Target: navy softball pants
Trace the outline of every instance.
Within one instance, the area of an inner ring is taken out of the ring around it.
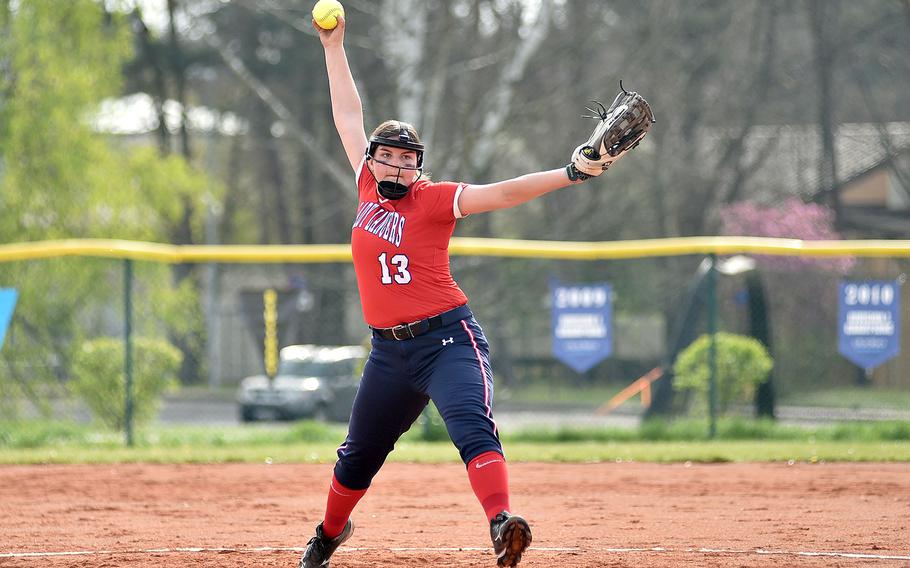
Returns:
[[[488,345],[482,330],[467,306],[446,313],[441,327],[414,338],[401,341],[385,339],[373,332],[372,347],[353,406],[347,438],[339,450],[334,472],[339,482],[350,489],[366,489],[401,435],[408,430],[431,399],[445,422],[448,433],[465,463],[487,451],[503,452],[492,413],[493,384]]]

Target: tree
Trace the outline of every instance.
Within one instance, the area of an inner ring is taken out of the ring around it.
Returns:
[[[163,160],[140,151],[114,147],[106,137],[93,131],[91,117],[102,100],[120,93],[122,66],[130,55],[129,31],[122,15],[107,12],[94,0],[75,0],[61,4],[52,0],[0,4],[0,23],[4,24],[0,58],[4,63],[1,79],[3,126],[0,136],[3,212],[0,216],[0,241],[11,242],[87,237],[158,239],[174,225],[185,221],[183,212],[171,213],[175,195],[182,201],[198,202],[203,192],[216,189],[203,174],[187,172],[181,159]],[[20,289],[20,303],[0,365],[1,402],[11,414],[17,401],[24,397],[46,412],[47,393],[70,378],[73,351],[86,336],[119,334],[121,323],[114,300],[121,296],[120,266],[105,260],[64,259],[0,264],[0,281]],[[137,302],[137,309],[148,310],[153,295],[164,305],[180,301],[181,292],[173,292],[166,276],[155,267],[138,271],[144,279],[137,285],[150,291]],[[137,326],[150,337],[161,333],[165,320],[152,314]],[[186,320],[185,310],[176,317]]]
[[[3,164],[2,193],[4,201],[0,225],[0,240],[6,242],[104,235],[120,221],[102,206],[105,194],[114,193],[125,172],[120,163],[82,117],[86,111],[103,97],[115,94],[119,83],[119,66],[129,52],[125,29],[115,21],[107,21],[95,2],[79,0],[62,4],[48,0],[18,3],[15,9],[7,2],[1,7],[6,32],[0,56],[5,62],[3,76],[3,129],[0,148]],[[99,262],[54,262],[0,264],[0,280],[20,288],[20,303],[3,360],[1,385],[4,404],[13,405],[23,395],[43,407],[44,387],[66,377],[72,350],[85,331],[77,323],[78,312],[88,306],[100,307],[105,291],[98,283],[104,280],[105,269]]]
[[[883,126],[882,145],[901,150],[886,135],[888,122],[910,120],[910,19],[906,1],[865,3],[768,0],[617,1],[435,0],[349,1],[348,53],[366,104],[367,127],[394,115],[417,123],[428,145],[427,164],[432,177],[481,183],[545,167],[559,167],[592,126],[579,116],[590,99],[611,99],[620,78],[651,101],[659,122],[639,149],[598,180],[558,192],[514,210],[494,212],[459,224],[458,235],[581,240],[607,240],[716,233],[724,204],[751,199],[782,201],[784,191],[760,168],[784,157],[774,134],[788,128],[814,130],[825,122],[836,143],[843,122],[873,121]],[[69,236],[132,236],[178,243],[200,243],[203,192],[221,202],[220,235],[225,243],[335,243],[347,241],[355,197],[344,156],[332,125],[321,47],[309,24],[309,6],[285,0],[254,2],[166,1],[163,28],[154,30],[136,2],[0,1],[0,235],[8,241]],[[672,321],[680,303],[682,283],[694,269],[692,258],[643,260],[632,272],[612,263],[554,263],[482,259],[456,259],[456,275],[480,310],[501,324],[491,329],[501,357],[548,331],[539,318],[546,279],[528,279],[528,273],[558,270],[565,279],[614,281],[621,304],[661,312]],[[39,312],[27,307],[24,321],[13,330],[16,344],[34,343],[36,352],[9,357],[61,369],[68,365],[64,346],[85,329],[66,323],[83,316],[63,305],[93,304],[98,282],[112,277],[107,262],[60,262],[14,269],[45,303]],[[126,158],[93,133],[81,117],[104,97],[141,92],[150,95],[160,115],[154,140],[161,154],[184,161]],[[228,135],[197,130],[188,113],[196,106],[233,118],[235,127]],[[190,267],[180,266],[170,276],[188,306],[199,284]],[[343,300],[316,297],[321,321],[345,321]],[[804,191],[812,194],[815,171],[835,175],[843,160],[811,168]],[[325,268],[325,287],[335,290],[345,267]],[[201,174],[202,169],[224,182],[224,194]],[[172,172],[187,187],[165,187]],[[125,6],[130,13],[104,12],[104,6]],[[188,331],[187,354],[201,331]],[[168,129],[165,109],[180,110]],[[19,364],[23,384],[33,371]],[[54,322],[51,335],[37,316]],[[54,289],[55,276],[72,285]],[[9,282],[14,267],[0,267]]]
[[[718,0],[620,2],[491,0],[384,0],[380,2],[348,1],[347,52],[364,101],[367,127],[394,116],[417,123],[428,146],[427,165],[432,177],[481,183],[567,162],[571,150],[592,127],[579,116],[590,99],[611,99],[620,79],[650,100],[659,121],[641,147],[601,179],[556,193],[511,211],[499,211],[459,224],[457,235],[584,240],[607,240],[716,233],[720,226],[719,210],[727,203],[753,198],[782,199],[785,193],[762,168],[783,158],[778,134],[788,129],[813,130],[823,115],[806,111],[806,101],[818,100],[817,61],[808,1],[750,0],[734,3]],[[186,100],[236,117],[240,127],[203,162],[197,143],[194,156],[227,185],[221,234],[227,243],[344,243],[355,198],[344,155],[333,129],[320,44],[309,24],[309,8],[286,0],[262,2],[183,2],[167,4],[184,24],[162,32],[157,40],[163,58],[180,57],[179,65],[162,59],[157,65],[169,86],[172,69],[184,69]],[[831,120],[833,125],[846,121],[909,119],[910,69],[905,53],[910,46],[905,5],[893,1],[858,5],[832,0],[824,10],[839,15],[822,21],[830,57]],[[622,278],[623,301],[661,311],[671,321],[681,300],[678,283],[695,269],[691,258],[652,260],[633,275],[603,263],[558,267],[568,279]],[[491,277],[502,263],[483,257],[456,266],[460,283],[496,318],[538,312],[545,282],[526,282],[527,264]],[[517,343],[540,329],[512,322],[507,335]],[[323,318],[342,321],[344,308],[316,300]],[[506,293],[519,286],[533,299]],[[327,268],[325,282],[341,280]],[[511,346],[496,337],[501,352]],[[170,85],[168,98],[179,98]]]
[[[145,92],[152,97],[158,120],[156,132],[160,157],[164,161],[174,154],[181,156],[187,165],[193,164],[195,155],[190,135],[188,74],[212,56],[211,50],[200,48],[198,43],[185,42],[178,30],[177,21],[184,3],[179,0],[166,0],[167,30],[160,36],[149,28],[145,21],[140,5],[136,4],[129,15],[134,33],[135,56],[125,68],[128,91]],[[181,325],[182,332],[174,328],[168,330],[169,337],[182,353],[181,380],[186,383],[198,381],[202,373],[201,362],[202,348],[200,340],[203,333],[201,308],[201,285],[196,265],[183,263],[172,267],[172,277],[175,285],[197,299],[186,304],[190,320],[200,322],[199,326],[189,327]],[[177,191],[164,200],[172,200],[167,204],[162,203],[168,221],[163,228],[162,237],[168,242],[175,244],[194,244],[200,241],[201,229],[198,222],[204,212],[204,207],[199,198],[207,191],[203,189],[193,194]],[[164,109],[168,104],[178,110],[171,125]]]
[[[831,277],[848,273],[856,263],[853,257],[823,258],[756,255],[756,269],[746,274],[745,281],[749,302],[749,332],[771,353],[790,368],[805,361],[831,359],[820,350],[830,351],[835,344],[832,338],[829,346],[817,341],[818,333],[806,338],[805,328],[835,329],[829,322],[835,317],[829,291],[835,287]],[[821,205],[791,199],[774,206],[764,206],[750,202],[732,203],[721,210],[722,234],[802,239],[807,240],[837,240],[841,237],[834,227],[835,211]],[[755,400],[757,415],[770,417],[774,415],[776,374],[770,373],[767,380],[758,387]],[[808,311],[799,310],[796,306],[811,307]],[[793,378],[788,376],[788,387],[792,388]]]

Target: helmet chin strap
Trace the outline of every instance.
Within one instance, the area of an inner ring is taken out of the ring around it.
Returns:
[[[403,198],[408,193],[409,187],[397,182],[384,180],[377,183],[377,191],[383,198],[391,200],[397,200]]]

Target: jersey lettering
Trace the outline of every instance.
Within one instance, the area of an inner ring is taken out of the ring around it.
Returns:
[[[377,203],[363,202],[359,206],[352,229],[354,229],[361,225],[367,216],[381,206]]]
[[[404,232],[406,218],[398,212],[385,210],[378,203],[362,202],[358,209],[352,229],[360,228],[395,245],[400,247]]]

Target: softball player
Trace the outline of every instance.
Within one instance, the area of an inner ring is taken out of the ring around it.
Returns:
[[[328,32],[314,24],[324,48],[335,124],[356,179],[359,202],[352,228],[352,254],[364,316],[372,331],[372,347],[353,406],[347,438],[339,448],[324,515],[301,560],[300,568],[326,567],[333,552],[353,534],[351,513],[401,435],[408,430],[432,398],[467,468],[469,482],[488,519],[498,566],[515,566],[533,539],[527,520],[510,512],[507,466],[492,411],[493,385],[487,341],[450,272],[448,245],[457,220],[471,214],[511,207],[586,178],[571,165],[482,186],[422,179],[424,148],[413,126],[395,120],[382,123],[368,139],[364,131],[361,101],[350,70],[343,45],[345,21],[340,17],[338,27]]]

